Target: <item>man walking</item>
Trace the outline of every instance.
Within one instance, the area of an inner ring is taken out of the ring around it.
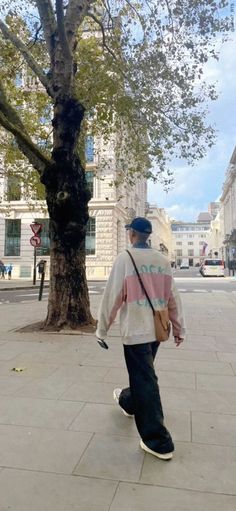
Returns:
[[[167,460],[172,458],[174,446],[171,436],[164,424],[164,418],[157,378],[154,367],[154,360],[160,343],[155,335],[153,313],[140,282],[129,253],[125,251],[115,259],[103,296],[98,313],[98,322],[96,334],[98,339],[104,341],[108,331],[120,308],[120,326],[123,343],[126,364],[129,375],[130,387],[122,390],[117,388],[112,395],[126,416],[134,417],[141,439],[140,444],[141,448],[159,458]],[[137,217],[125,228],[129,230],[129,236],[132,247],[130,251],[149,297],[156,311],[168,308],[169,316],[176,346],[180,345],[184,338],[185,329],[180,298],[175,286],[169,261],[157,250],[150,247],[147,241],[152,231],[152,225],[146,218]]]

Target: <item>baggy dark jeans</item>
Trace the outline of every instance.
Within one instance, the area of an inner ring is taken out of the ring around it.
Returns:
[[[126,364],[129,375],[129,379],[130,387],[122,390],[119,400],[120,405],[128,414],[134,414],[137,428],[142,439],[146,446],[152,450],[163,454],[174,450],[174,445],[170,434],[164,425],[164,419],[157,377],[155,373],[154,364],[154,360],[160,343],[156,341],[150,343],[131,345],[124,345],[124,352]]]

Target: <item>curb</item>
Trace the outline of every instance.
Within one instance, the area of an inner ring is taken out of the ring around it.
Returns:
[[[3,291],[8,291],[21,290],[34,289],[39,290],[39,286],[37,285],[35,285],[30,286],[19,286],[3,288],[0,288],[0,292]],[[45,284],[47,285],[44,285],[44,288],[49,288],[49,284]]]
[[[20,290],[35,289],[39,289],[40,287],[40,282],[36,282],[38,283],[35,285],[27,285],[29,286],[22,285],[24,286],[18,285],[17,284],[13,287],[1,287],[0,285],[0,292],[3,291]],[[106,283],[108,281],[106,280],[103,279],[99,280],[95,280],[87,281],[88,287],[91,282],[95,283],[102,282]],[[49,282],[47,282],[44,284],[44,288],[49,288]]]

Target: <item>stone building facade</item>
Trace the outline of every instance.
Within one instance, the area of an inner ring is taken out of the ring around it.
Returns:
[[[151,222],[153,227],[153,231],[150,237],[151,246],[158,249],[163,253],[171,260],[172,246],[172,239],[171,222],[165,210],[154,205],[149,205],[148,208],[147,217]]]
[[[236,270],[236,146],[229,162],[229,165],[226,171],[225,180],[223,184],[223,189],[222,194],[220,199],[222,207],[223,213],[223,229],[224,233],[223,248],[225,257],[226,265],[229,269]]]
[[[115,158],[111,147],[105,148],[110,152],[109,167],[103,169],[102,176],[97,171],[99,160],[101,153],[95,147],[95,143],[90,138],[86,148],[86,176],[92,197],[89,203],[89,220],[87,228],[86,245],[86,269],[88,279],[106,279],[110,272],[115,256],[128,245],[128,238],[124,226],[135,216],[144,216],[147,202],[147,191],[146,178],[139,179],[133,187],[123,184],[118,187],[114,186],[117,175]],[[2,177],[0,181],[0,195],[2,199],[0,206],[0,257],[6,265],[13,264],[13,278],[32,278],[34,263],[34,249],[29,242],[33,234],[29,225],[35,220],[44,226],[41,234],[42,246],[36,249],[36,265],[42,257],[47,261],[46,277],[48,277],[50,264],[49,257],[49,221],[45,201],[31,202],[31,207],[24,198],[24,192],[22,188],[9,195],[9,183]]]

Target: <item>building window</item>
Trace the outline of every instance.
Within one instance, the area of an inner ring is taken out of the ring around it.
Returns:
[[[21,198],[21,187],[18,176],[10,175],[7,179],[7,201],[19,201]]]
[[[96,219],[92,217],[90,217],[87,224],[86,231],[86,237],[85,241],[86,255],[94,255],[95,253],[96,230]]]
[[[195,236],[192,234],[188,234],[187,237],[189,238],[193,238]]]
[[[204,245],[206,243],[204,241],[200,241],[199,244],[200,245]]]
[[[19,219],[14,220],[8,219],[6,220],[5,221],[5,248],[4,255],[7,256],[18,256],[20,255],[21,233],[21,220]]]
[[[188,251],[188,255],[189,257],[193,257],[194,255],[194,250],[190,249]]]
[[[87,186],[91,194],[91,198],[93,197],[94,193],[94,172],[92,171],[87,171],[86,170],[85,175]]]
[[[182,246],[182,242],[176,242],[177,247],[178,246]]]
[[[94,160],[94,138],[92,135],[88,135],[86,138],[85,145],[85,158],[87,163],[92,163]]]
[[[182,250],[176,250],[176,255],[177,257],[181,257],[182,255]]]
[[[40,247],[37,248],[37,255],[40,256],[50,255],[50,246],[49,227],[49,219],[41,218],[34,219],[37,223],[42,224],[42,229],[39,235],[41,239],[41,243]]]
[[[192,242],[188,242],[188,245],[192,245],[193,247],[194,243]]]

